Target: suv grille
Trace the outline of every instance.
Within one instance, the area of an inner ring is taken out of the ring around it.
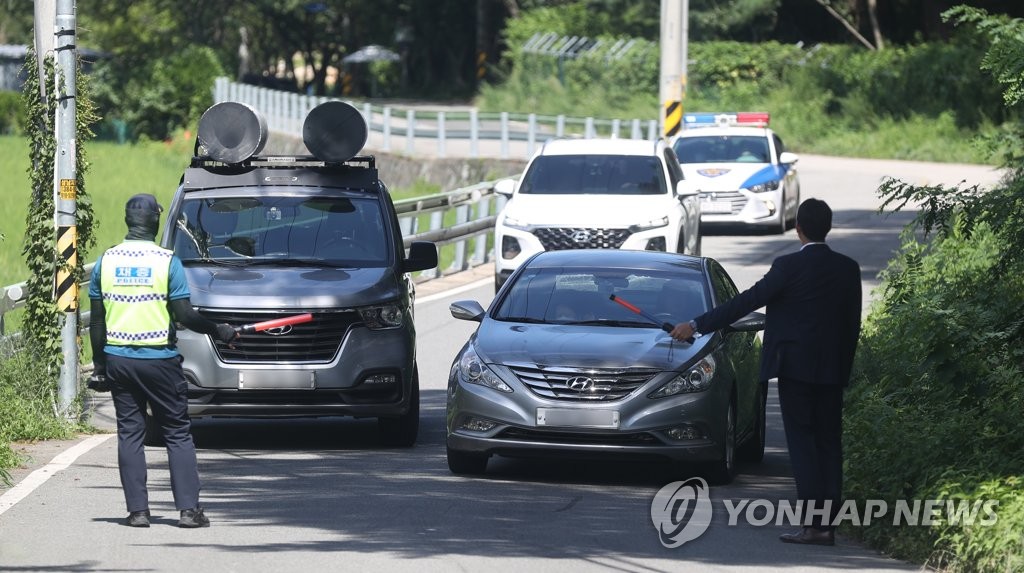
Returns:
[[[628,368],[618,369],[586,369],[526,366],[522,365],[507,365],[521,382],[536,394],[546,398],[570,401],[609,401],[623,398],[647,382],[660,371],[655,369]]]
[[[628,229],[598,229],[576,228],[561,228],[552,227],[535,229],[533,233],[540,241],[546,251],[555,250],[563,250],[593,248],[620,248],[623,243],[631,234]]]
[[[226,362],[261,362],[326,363],[333,359],[347,331],[353,324],[362,322],[357,311],[344,311],[325,313],[313,313],[313,321],[292,326],[290,332],[277,336],[262,332],[243,334],[231,344],[234,348],[214,339],[217,354]],[[226,323],[235,327],[297,314],[301,311],[287,313],[214,311],[204,310],[199,313],[213,322]]]

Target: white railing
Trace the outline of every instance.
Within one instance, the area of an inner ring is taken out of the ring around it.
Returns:
[[[496,215],[503,208],[506,198],[495,193],[493,182],[486,182],[444,193],[396,201],[395,205],[406,249],[413,241],[432,241],[439,247],[439,268],[416,273],[415,279],[420,282],[462,271],[491,262],[493,250],[488,244],[494,227]],[[27,295],[26,282],[4,287],[0,293],[0,339],[6,336],[4,321],[6,314],[24,306]],[[82,330],[88,329],[89,311],[83,311],[80,323]],[[89,263],[85,268],[87,277],[91,272],[94,263]]]
[[[659,135],[658,122],[652,119],[608,119],[499,112],[481,112],[474,108],[426,108],[413,106],[383,105],[346,101],[361,111],[369,129],[367,148],[421,157],[485,157],[505,159],[529,159],[546,140],[565,137],[605,137],[655,140]],[[223,77],[216,80],[214,88],[214,102],[235,101],[252,105],[265,116],[269,130],[301,138],[303,120],[312,108],[332,98],[300,94],[234,82]]]

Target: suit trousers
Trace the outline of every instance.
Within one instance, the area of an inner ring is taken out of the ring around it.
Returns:
[[[803,502],[804,514],[803,524],[824,530],[833,530],[832,523],[841,505],[843,472],[842,427],[843,386],[834,384],[819,384],[780,379],[778,383],[779,400],[793,476],[796,483],[798,500]],[[830,504],[830,511],[826,513],[821,510]],[[817,510],[807,515],[811,505]]]
[[[179,357],[160,359],[133,359],[107,354],[107,377],[112,382],[111,390],[116,412],[118,440],[118,462],[122,487],[129,512],[148,510],[147,465],[144,446],[146,408],[148,403],[155,420],[161,428],[167,451],[172,493],[177,510],[197,508],[200,486],[195,447],[190,431],[190,420],[187,409],[187,386]]]

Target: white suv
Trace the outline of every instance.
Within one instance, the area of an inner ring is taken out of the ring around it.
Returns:
[[[701,247],[700,224],[701,213],[696,189],[684,176],[675,152],[662,140],[590,139],[548,141],[531,159],[519,180],[508,179],[496,183],[496,191],[510,198],[497,218],[495,232],[496,290],[529,257],[541,251],[591,248],[609,248],[674,252],[699,255]]]

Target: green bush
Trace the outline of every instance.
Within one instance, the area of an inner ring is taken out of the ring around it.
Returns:
[[[0,135],[9,135],[22,133],[26,119],[26,115],[21,95],[19,92],[7,91],[0,91]]]

